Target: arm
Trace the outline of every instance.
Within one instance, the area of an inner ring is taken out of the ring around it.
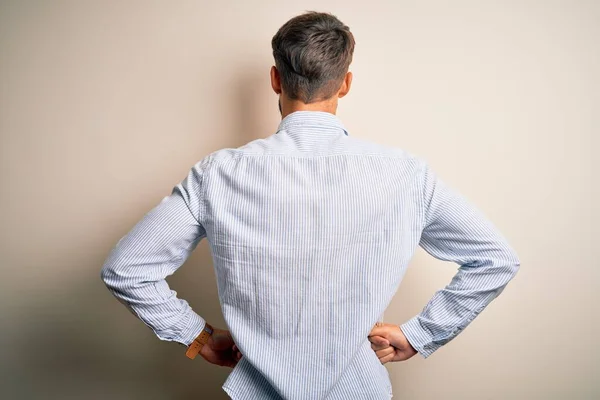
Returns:
[[[169,288],[165,278],[175,272],[186,260],[202,238],[206,237],[206,232],[199,222],[199,216],[203,212],[201,195],[202,181],[209,158],[207,157],[192,168],[185,179],[174,187],[171,194],[165,197],[136,224],[130,232],[120,239],[107,258],[101,270],[101,277],[111,293],[154,332],[159,339],[166,341],[174,341],[187,346],[199,335],[205,325],[205,320],[192,310],[187,301],[175,297],[177,293]]]
[[[460,265],[457,272],[451,281],[444,289],[437,291],[421,312],[400,326],[402,331],[412,346],[425,358],[458,335],[490,302],[500,294],[519,269],[520,262],[516,254],[496,228],[467,200],[447,186],[424,163],[423,174],[423,219],[424,227],[419,245],[431,255],[440,260],[452,261]]]

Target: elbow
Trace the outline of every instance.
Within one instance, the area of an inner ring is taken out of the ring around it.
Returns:
[[[110,263],[105,263],[102,267],[100,273],[100,278],[105,285],[110,288],[111,287],[110,285],[111,277],[114,276],[114,272],[111,267]]]
[[[104,263],[100,272],[100,278],[108,289],[112,292],[124,292],[135,288],[146,283],[147,279],[139,273],[139,268],[137,272],[135,266],[136,265],[119,253],[113,252],[109,256]]]
[[[100,272],[100,277],[102,281],[106,284],[108,278],[111,273],[107,265],[108,264],[104,264],[101,269]]]
[[[124,264],[122,261],[123,259],[123,251],[119,246],[125,237],[122,237],[117,243],[115,247],[111,250],[104,262],[100,271],[100,278],[109,289],[114,289],[117,285],[120,280],[124,272],[123,268]]]
[[[494,286],[493,290],[495,294],[494,297],[499,296],[506,288],[510,282],[516,275],[520,269],[520,260],[514,251],[510,250],[500,259],[496,259],[496,267],[497,279],[494,279]]]
[[[103,265],[100,272],[100,278],[107,288],[112,289],[116,289],[122,279],[119,277],[122,273],[119,268],[119,264],[114,257],[110,256]]]
[[[514,278],[520,269],[520,264],[521,266],[520,260],[518,256],[514,250],[510,249],[507,254],[506,261],[506,268],[508,269],[508,273],[510,277],[510,279]]]

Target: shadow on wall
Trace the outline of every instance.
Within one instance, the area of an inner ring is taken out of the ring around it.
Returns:
[[[208,364],[201,357],[191,361],[184,356],[185,349],[178,344],[161,341],[109,293],[99,277],[99,269],[104,260],[99,259],[89,262],[87,280],[65,287],[61,294],[47,293],[28,314],[28,319],[21,324],[24,334],[17,338],[20,357],[14,360],[11,374],[15,377],[9,382],[11,395],[3,398],[36,399],[172,399],[183,400],[203,398],[228,399],[220,387],[229,373],[228,369]],[[195,310],[218,327],[224,327],[216,291],[208,246],[204,242],[178,273],[168,280],[172,288],[177,288],[179,296],[188,300]]]
[[[71,254],[52,254],[71,266],[72,271],[85,271],[85,278],[79,281],[69,280],[69,284],[60,288],[60,293],[50,290],[44,293],[36,293],[34,303],[14,321],[10,351],[3,371],[2,398],[13,399],[132,399],[159,400],[229,399],[221,387],[232,369],[210,364],[200,357],[192,361],[185,357],[185,348],[175,343],[160,341],[148,327],[134,316],[110,294],[100,278],[100,270],[106,258],[92,259],[82,262]],[[204,238],[183,266],[167,280],[172,290],[176,290],[178,297],[187,300],[195,311],[217,328],[227,329],[220,307],[213,265],[208,242]],[[231,125],[232,132],[224,132],[224,136],[234,139],[228,146],[237,147],[250,141],[275,133],[276,129],[268,120],[264,100],[268,94],[268,70],[248,72],[234,80],[233,114],[236,122]],[[140,198],[137,211],[122,210],[122,220],[127,220],[131,228],[137,221],[127,215],[142,215],[140,208],[147,212],[155,205]],[[114,231],[103,235],[111,239],[96,246],[103,246],[105,258],[123,233]],[[270,101],[277,111],[277,97],[271,92]],[[98,254],[97,250],[88,249],[85,253]]]

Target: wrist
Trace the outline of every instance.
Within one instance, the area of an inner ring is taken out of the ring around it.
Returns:
[[[434,344],[433,339],[429,331],[424,328],[423,327],[420,322],[420,316],[418,315],[403,323],[400,327],[403,333],[411,347],[424,358],[428,357],[441,346],[437,344]]]
[[[211,325],[206,322],[199,335],[191,342],[187,349],[186,354],[187,358],[193,359],[199,354],[203,346],[211,339],[214,329]]]
[[[411,343],[405,334],[401,326],[400,325],[400,330],[405,339],[406,343],[407,343],[409,352],[414,353],[412,354],[417,354],[418,352]]]

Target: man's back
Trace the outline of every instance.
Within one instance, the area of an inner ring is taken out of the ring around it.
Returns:
[[[206,228],[216,272],[223,314],[232,334],[244,357],[225,384],[234,396],[248,391],[248,384],[236,376],[251,373],[254,368],[287,399],[324,399],[344,374],[350,374],[359,387],[339,387],[341,398],[388,398],[390,392],[387,371],[370,347],[367,335],[392,298],[419,240],[421,225],[420,163],[402,151],[351,138],[346,134],[338,118],[327,112],[300,111],[288,115],[281,123],[279,132],[236,149],[224,149],[212,154],[206,170],[205,219],[199,222]],[[355,372],[347,369],[353,363]]]
[[[170,289],[165,279],[181,266],[203,237],[209,242],[215,269],[221,308],[233,342],[243,355],[222,387],[234,400],[255,399],[389,399],[392,394],[388,373],[371,347],[368,335],[396,292],[417,244],[437,259],[455,262],[461,266],[449,284],[436,292],[420,313],[393,330],[416,351],[425,358],[457,336],[503,289],[519,270],[519,259],[501,234],[474,206],[443,183],[422,160],[395,149],[350,137],[336,115],[319,111],[296,111],[283,118],[277,133],[235,149],[223,149],[210,154],[193,166],[184,180],[119,241],[103,265],[102,278],[112,293],[161,338],[188,346],[205,327],[206,321]],[[227,350],[217,346],[209,351],[215,360],[229,364]]]

